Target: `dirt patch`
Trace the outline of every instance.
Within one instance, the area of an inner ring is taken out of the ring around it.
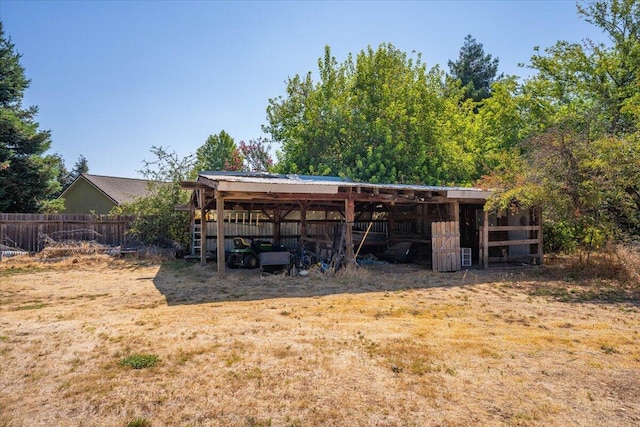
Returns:
[[[222,281],[216,277],[214,267],[180,262],[146,263],[99,256],[44,263],[7,260],[0,265],[0,426],[47,425],[115,426],[140,425],[264,426],[385,425],[639,425],[640,419],[640,313],[636,294],[610,280],[600,283],[568,282],[542,268],[508,269],[437,274],[412,265],[372,266],[334,277],[315,272],[306,277],[260,276],[256,271],[234,270]],[[151,366],[135,370],[121,361],[134,356],[158,358]]]

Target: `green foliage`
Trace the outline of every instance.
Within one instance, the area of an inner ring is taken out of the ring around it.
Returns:
[[[38,111],[36,107],[22,108],[23,93],[28,87],[30,82],[25,75],[25,71],[20,62],[20,57],[10,39],[6,38],[0,21],[0,212],[36,212],[40,210],[43,202],[52,196],[60,187],[56,179],[57,173],[55,157],[43,154],[50,148],[50,132],[38,130],[38,123],[34,121]]]
[[[49,157],[53,167],[54,167],[57,172],[56,180],[59,184],[58,190],[52,195],[50,200],[43,202],[41,211],[51,213],[58,212],[64,209],[64,201],[55,199],[81,174],[89,172],[88,161],[83,155],[80,155],[72,170],[68,170],[62,157],[58,152]]]
[[[72,174],[74,178],[84,173],[88,173],[89,171],[88,160],[81,154],[75,164],[72,170]]]
[[[576,240],[574,234],[574,227],[569,223],[563,221],[557,222],[546,221],[544,225],[544,249],[545,253],[572,253],[576,248]]]
[[[444,73],[437,67],[428,70],[418,53],[413,58],[389,44],[383,44],[376,50],[369,48],[339,64],[326,46],[324,58],[318,59],[319,81],[314,83],[310,73],[303,77],[297,75],[288,81],[285,97],[271,98],[267,112],[269,124],[263,128],[283,147],[278,154],[278,172],[290,173],[345,176],[368,182],[443,184],[448,183],[469,184],[486,172],[504,142],[495,143],[496,134],[486,145],[484,136],[493,132],[485,125],[491,121],[496,124],[509,114],[499,111],[499,104],[493,104],[493,115],[474,117],[477,104],[470,100],[464,102],[464,92],[458,85],[444,86]],[[498,132],[507,131],[508,126],[499,125]],[[512,94],[506,88],[502,93],[508,98]]]
[[[505,207],[516,200],[522,204],[542,206],[547,224],[545,239],[548,248],[562,251],[578,249],[592,250],[601,248],[609,241],[627,234],[640,234],[640,137],[638,130],[640,90],[640,4],[631,0],[593,1],[578,9],[587,21],[599,26],[611,40],[611,46],[588,41],[581,45],[561,42],[532,57],[531,65],[538,73],[523,84],[519,92],[520,136],[522,140],[518,150],[510,152],[509,160],[502,164],[512,166],[503,174],[495,173],[484,185],[502,189],[491,202],[490,208]]]
[[[234,140],[229,134],[222,130],[218,135],[210,135],[202,146],[197,149],[195,162],[193,169],[192,177],[196,177],[199,171],[241,170],[243,165],[243,159],[236,145]]]
[[[484,49],[482,44],[477,42],[471,35],[467,35],[461,48],[457,60],[448,62],[452,80],[459,80],[464,91],[464,99],[470,99],[476,102],[479,102],[491,96],[491,87],[493,83],[502,78],[502,75],[498,76],[497,71],[499,62],[498,58],[492,59],[492,55],[488,54],[485,55]]]
[[[144,161],[144,168],[140,171],[146,179],[150,180],[150,196],[140,199],[116,209],[117,213],[133,214],[137,216],[130,230],[131,235],[136,236],[142,243],[158,245],[164,247],[171,247],[177,244],[181,247],[185,248],[189,246],[189,217],[188,212],[176,210],[176,206],[187,204],[189,195],[181,189],[180,182],[187,180],[188,173],[193,169],[193,158],[189,156],[181,159],[173,152],[168,152],[164,147],[154,147],[150,150],[157,158],[153,161]]]
[[[151,427],[152,423],[147,419],[145,418],[139,417],[132,420],[127,423],[127,427]]]
[[[159,356],[148,354],[135,354],[124,358],[120,361],[120,365],[128,367],[135,369],[140,369],[152,367],[156,365],[159,360]]]

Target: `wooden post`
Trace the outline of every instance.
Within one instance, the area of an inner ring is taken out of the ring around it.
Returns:
[[[450,205],[452,205],[452,218],[451,220],[455,222],[460,222],[460,210],[459,201],[456,201]]]
[[[274,209],[273,217],[274,237],[274,242],[279,244],[281,239],[281,210],[279,209]]]
[[[544,265],[544,260],[543,237],[543,229],[542,212],[540,207],[536,208],[537,212],[538,226],[538,251],[539,265]]]
[[[224,198],[223,194],[216,190],[216,200],[217,222],[217,258],[218,278],[224,278],[225,274],[225,250],[224,213]]]
[[[482,246],[483,260],[483,268],[488,270],[489,262],[489,215],[487,210],[484,210],[483,226],[482,231],[482,243],[481,248]]]
[[[206,265],[206,227],[205,190],[206,189],[202,188],[198,190],[199,195],[200,213],[200,261],[201,265]],[[194,228],[195,226],[195,218],[194,220]]]
[[[345,254],[347,267],[353,267],[354,263],[355,263],[353,245],[353,229],[355,214],[355,202],[350,196],[345,202],[345,217],[346,225],[345,238],[346,250]]]
[[[194,240],[195,232],[195,222],[197,198],[194,204],[190,203],[190,219],[191,241],[192,239],[191,246],[191,255],[195,256],[195,244]],[[126,224],[125,226],[125,237],[126,235]]]
[[[300,206],[301,219],[300,226],[300,236],[299,245],[303,245],[301,244],[306,240],[307,236],[307,225],[306,221],[307,203],[301,203]]]

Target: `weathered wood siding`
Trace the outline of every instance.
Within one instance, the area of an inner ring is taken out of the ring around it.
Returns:
[[[20,248],[26,251],[35,252],[42,250],[47,237],[56,241],[94,241],[108,245],[126,245],[126,233],[134,217],[127,215],[60,214],[14,214],[0,213],[0,243],[9,246]]]
[[[446,221],[442,222],[432,222],[432,263],[434,271],[444,272],[459,271],[461,268],[461,256],[459,222],[455,221]]]
[[[274,241],[274,224],[268,220],[260,221],[258,225],[254,223],[228,222],[224,222],[225,244],[225,250],[231,250],[233,247],[233,237],[240,237]],[[316,242],[323,239],[330,241],[333,239],[336,224],[341,224],[341,221],[308,221],[306,225],[307,229],[306,236],[308,241]],[[280,225],[280,243],[288,248],[293,249],[297,248],[301,233],[301,226],[300,222],[282,222]],[[207,221],[206,226],[206,250],[211,252],[216,250],[217,223],[213,221]],[[382,221],[374,221],[370,232],[386,232],[386,222]],[[369,224],[368,221],[354,222],[354,228],[360,230],[366,230]]]

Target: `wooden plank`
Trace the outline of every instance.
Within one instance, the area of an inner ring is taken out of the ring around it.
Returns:
[[[460,241],[459,222],[455,221],[443,221],[441,222],[432,222],[432,262],[433,270],[442,272],[449,271],[456,271],[460,270]]]
[[[535,226],[493,226],[489,227],[489,231],[491,232],[506,231],[535,231],[539,230],[539,226],[537,225],[533,225]]]
[[[482,244],[481,244],[483,255],[483,265],[485,269],[488,269],[489,257],[489,245],[488,247],[489,241],[489,218],[488,211],[484,210],[483,221],[482,234],[481,232],[482,238]]]
[[[199,195],[198,199],[200,203],[200,232],[199,236],[200,240],[200,265],[206,265],[207,240],[206,219],[206,213],[207,213],[204,202],[205,198],[205,189],[201,187],[198,191]]]
[[[349,268],[353,268],[356,264],[355,265],[354,253],[353,234],[353,230],[355,214],[355,203],[353,199],[350,198],[345,201],[345,223],[346,221],[345,240],[346,249],[345,256],[346,266]]]
[[[224,240],[225,236],[224,227],[224,198],[221,192],[216,191],[216,202],[217,224],[217,260],[218,278],[224,278],[225,274],[225,251]]]
[[[491,241],[488,243],[488,247],[505,246],[523,245],[530,244],[536,244],[540,241],[537,239],[522,239],[518,240],[514,240],[496,241]]]
[[[537,232],[538,240],[538,255],[539,265],[543,265],[544,264],[543,231],[543,225],[541,208],[537,208],[537,214],[539,224],[538,227],[538,234]]]

